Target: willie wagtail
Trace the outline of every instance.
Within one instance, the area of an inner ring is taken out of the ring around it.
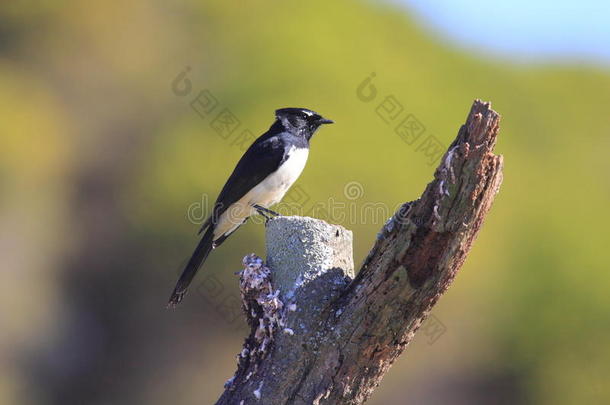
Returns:
[[[252,215],[257,212],[269,219],[269,215],[279,215],[268,208],[280,201],[300,175],[305,166],[309,150],[309,141],[317,129],[323,124],[329,124],[334,122],[308,109],[300,108],[284,108],[275,111],[276,119],[268,131],[254,141],[242,157],[221,191],[214,205],[212,213],[198,232],[205,232],[182,273],[168,302],[168,307],[174,307],[181,301],[198,269],[206,259],[211,250],[217,247]]]

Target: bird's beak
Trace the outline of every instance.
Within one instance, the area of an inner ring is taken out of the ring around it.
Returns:
[[[329,119],[323,118],[318,121],[321,124],[332,124],[335,122]]]

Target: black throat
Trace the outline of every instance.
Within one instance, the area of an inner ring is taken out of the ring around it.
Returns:
[[[287,129],[280,120],[276,120],[269,129],[268,133],[273,136],[279,136],[283,139],[287,146],[291,146],[293,145],[299,148],[309,148],[309,141],[313,135],[315,128],[312,132],[309,128],[293,128]]]

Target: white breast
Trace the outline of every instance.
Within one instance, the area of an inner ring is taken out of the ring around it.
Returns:
[[[214,233],[214,240],[225,234],[229,234],[237,228],[248,217],[256,213],[256,210],[251,206],[255,204],[267,208],[279,202],[284,196],[288,190],[301,174],[305,166],[308,156],[309,148],[290,148],[287,159],[284,162],[276,171],[272,173],[237,202],[234,204],[220,217]]]
[[[280,167],[252,190],[250,198],[250,202],[264,207],[268,207],[277,203],[283,198],[287,191],[298,178],[304,169],[308,156],[309,149],[305,148],[298,148],[292,147],[288,153],[288,157]]]

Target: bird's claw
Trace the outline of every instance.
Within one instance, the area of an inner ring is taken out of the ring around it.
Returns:
[[[267,225],[269,221],[270,220],[274,217],[280,216],[280,214],[267,208],[263,207],[259,205],[256,204],[252,206],[256,209],[257,213],[265,218],[265,225]]]

